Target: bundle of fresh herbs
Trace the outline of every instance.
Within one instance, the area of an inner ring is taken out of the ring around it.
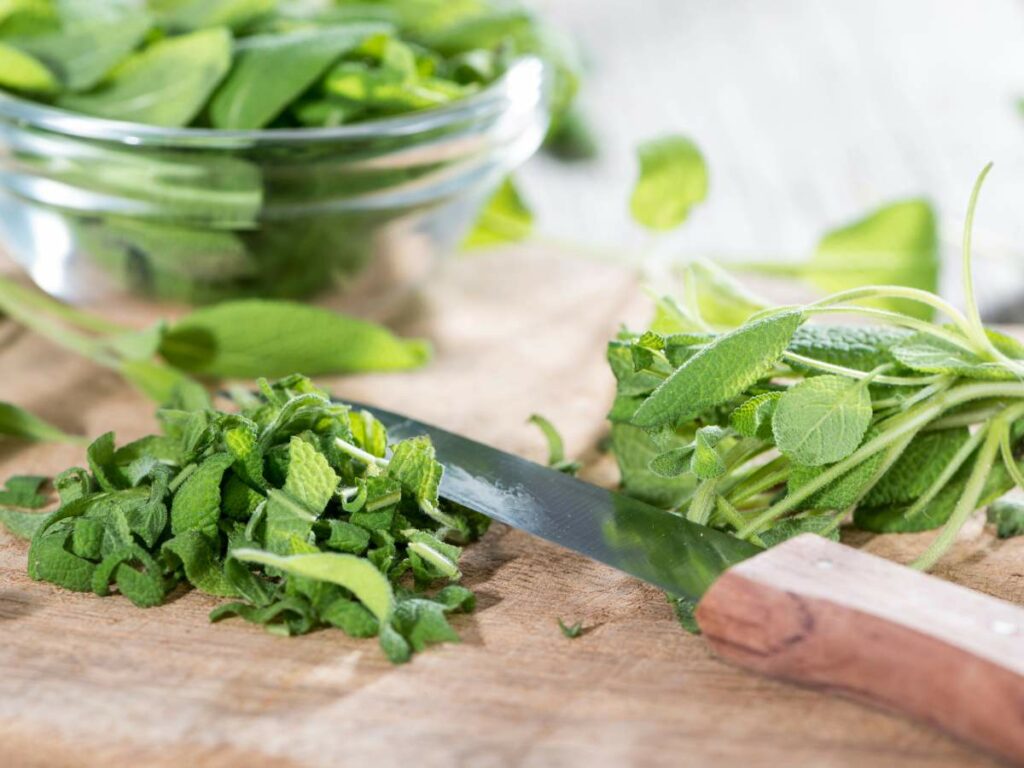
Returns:
[[[551,29],[517,3],[494,0],[407,0],[278,2],[271,0],[66,0],[14,0],[0,7],[0,87],[72,111],[110,119],[171,127],[202,126],[225,129],[338,125],[440,106],[473,93],[499,77],[513,59],[526,54],[541,55],[553,63],[557,77],[557,110],[567,106],[577,85],[576,68],[568,48]]]
[[[970,200],[963,249],[966,312],[960,311],[934,293],[908,286],[866,286],[843,290],[807,305],[770,308],[708,263],[687,266],[683,301],[659,299],[655,321],[646,333],[623,333],[609,345],[608,358],[619,385],[612,413],[612,445],[627,493],[768,547],[805,530],[836,537],[839,525],[850,517],[858,528],[882,533],[942,529],[914,565],[927,570],[944,555],[971,514],[1024,482],[1024,344],[982,326],[970,276],[971,227],[985,168]],[[1020,507],[1003,504],[993,514],[1005,536],[1019,528]],[[873,325],[826,325],[808,322],[827,315],[859,318]],[[937,311],[949,319],[944,325],[924,320]],[[924,312],[902,309],[915,304]]]
[[[473,610],[474,596],[458,583],[461,546],[486,530],[487,518],[440,500],[438,490],[442,469],[427,438],[408,439],[389,446],[384,428],[371,414],[336,403],[304,377],[293,375],[271,384],[260,379],[258,395],[243,390],[233,395],[236,411],[214,410],[205,398],[182,392],[157,413],[163,432],[116,448],[112,432],[101,436],[88,447],[88,469],[74,467],[63,472],[53,481],[61,506],[47,515],[33,510],[46,504],[39,477],[12,478],[0,496],[0,521],[13,533],[31,540],[27,565],[31,576],[69,589],[107,595],[114,589],[140,607],[159,605],[183,584],[230,601],[212,610],[211,621],[235,615],[280,634],[302,634],[323,626],[336,626],[355,638],[377,636],[388,659],[401,663],[428,644],[459,639],[445,618],[449,612]]]

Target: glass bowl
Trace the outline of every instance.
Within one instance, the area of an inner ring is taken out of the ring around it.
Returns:
[[[372,315],[425,278],[443,255],[457,247],[486,197],[507,174],[537,150],[548,128],[548,72],[539,58],[523,58],[480,93],[438,109],[341,127],[247,131],[172,129],[95,119],[0,94],[0,248],[21,264],[44,291],[72,302],[91,304],[129,293],[171,302],[206,303],[245,297],[300,298],[340,286],[342,306]]]

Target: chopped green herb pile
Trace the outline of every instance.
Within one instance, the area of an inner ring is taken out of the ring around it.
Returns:
[[[608,358],[618,383],[618,395],[609,417],[613,424],[612,445],[627,493],[769,547],[806,530],[835,537],[840,523],[852,516],[854,526],[879,533],[942,529],[914,565],[928,569],[946,553],[968,516],[1024,482],[1024,344],[982,326],[973,291],[970,267],[970,228],[985,168],[971,198],[965,235],[963,263],[967,311],[962,312],[931,292],[907,286],[870,286],[844,290],[805,306],[769,308],[709,265],[693,265],[682,303],[662,298],[652,328],[644,333],[624,332],[609,345]],[[1012,535],[1022,525],[1018,506],[995,506],[992,516],[1002,535]],[[877,325],[821,325],[807,322],[820,316],[853,314]],[[894,301],[918,304],[927,311],[899,311]],[[922,318],[938,312],[950,321],[939,325]]]
[[[556,72],[555,105],[559,113],[569,104],[577,84],[575,59],[562,40],[518,3],[491,0],[380,0],[361,3],[321,0],[300,3],[270,0],[15,0],[0,5],[0,87],[62,108],[104,118],[171,127],[200,126],[227,129],[333,126],[437,107],[475,93],[500,76],[517,57],[536,53],[553,64]]]
[[[332,625],[355,637],[377,636],[387,658],[400,663],[430,643],[458,640],[445,615],[474,609],[473,592],[459,585],[461,545],[476,539],[487,528],[487,518],[438,499],[442,469],[427,438],[414,438],[389,446],[384,428],[372,415],[337,403],[297,374],[271,384],[261,379],[259,395],[244,392],[234,397],[237,413],[175,403],[157,412],[163,432],[117,447],[110,432],[88,447],[88,469],[72,467],[53,479],[61,505],[51,514],[39,513],[41,477],[12,478],[0,495],[0,520],[14,534],[30,539],[28,575],[73,590],[107,595],[116,590],[141,608],[159,605],[183,583],[227,600],[210,614],[214,622],[233,615],[289,636]]]

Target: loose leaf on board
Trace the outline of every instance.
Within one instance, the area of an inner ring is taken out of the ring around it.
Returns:
[[[0,402],[0,437],[10,437],[18,439],[41,442],[53,442],[70,443],[81,442],[81,438],[67,434],[24,409],[10,403]]]
[[[177,368],[202,375],[231,377],[284,376],[300,369],[310,375],[378,370],[399,370],[418,367],[430,357],[429,347],[425,341],[399,339],[381,326],[335,313],[329,310],[291,302],[258,300],[242,300],[196,310],[169,328],[159,348],[163,357]]]
[[[649,229],[668,230],[680,225],[688,216],[692,208],[704,200],[708,190],[708,171],[703,156],[693,142],[683,136],[666,136],[644,142],[638,147],[639,173],[630,202],[630,209],[634,219]]]

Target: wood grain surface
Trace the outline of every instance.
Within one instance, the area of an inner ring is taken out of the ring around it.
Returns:
[[[143,611],[122,600],[66,592],[25,577],[26,545],[0,533],[0,739],[3,765],[547,766],[551,765],[898,766],[928,768],[994,765],[989,758],[922,726],[834,697],[757,677],[714,660],[703,640],[681,632],[663,595],[627,576],[499,525],[466,553],[466,582],[480,594],[477,612],[454,620],[464,642],[436,648],[397,668],[383,660],[375,644],[323,630],[301,638],[279,638],[238,621],[206,622],[217,599],[185,591],[163,606]],[[452,262],[398,325],[436,340],[437,360],[419,373],[327,381],[339,395],[377,402],[540,460],[544,441],[524,420],[535,410],[548,415],[564,430],[571,454],[594,459],[613,385],[603,360],[603,345],[622,320],[643,318],[647,308],[628,271],[556,259],[548,253],[515,252]],[[154,429],[151,406],[112,376],[29,335],[5,330],[0,338],[0,400],[16,400],[69,430],[94,435],[113,427],[124,441]],[[998,542],[976,521],[937,574],[1017,603],[1024,603],[1024,540]],[[80,448],[2,445],[0,473],[50,473],[85,459]],[[924,546],[928,536],[870,537],[856,533],[847,542],[904,562]],[[578,640],[563,638],[555,621],[560,617],[588,628]],[[606,461],[590,468],[591,478],[611,481]]]
[[[713,584],[699,604],[696,616],[708,645],[720,658],[772,677],[820,688],[932,724],[1016,764],[1024,766],[1024,609],[813,534],[804,534],[732,567]]]

